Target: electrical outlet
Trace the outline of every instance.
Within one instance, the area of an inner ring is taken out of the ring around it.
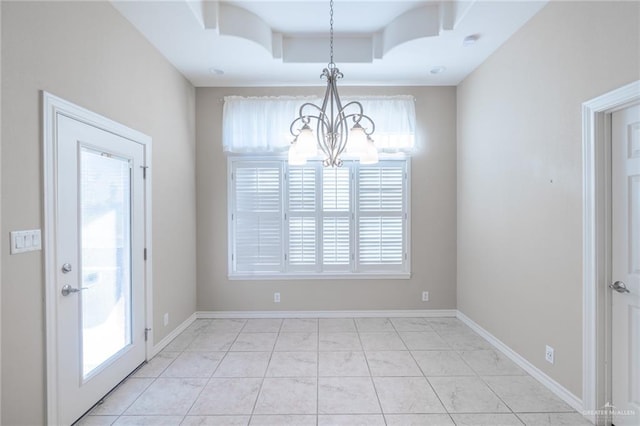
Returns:
[[[554,364],[554,349],[551,347],[547,345],[546,344],[545,357],[546,361],[552,364]]]
[[[274,295],[274,300],[273,298],[274,303],[280,303],[280,294],[279,292],[275,292]]]
[[[169,313],[165,313],[163,317],[164,326],[168,326],[169,322]]]
[[[429,292],[427,291],[423,291],[422,294],[422,301],[424,302],[429,301]]]

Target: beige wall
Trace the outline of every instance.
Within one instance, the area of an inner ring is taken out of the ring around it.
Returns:
[[[639,78],[640,2],[561,2],[551,2],[458,87],[458,308],[521,355],[580,398],[582,392],[582,264],[581,103]],[[545,343],[555,348],[555,365],[544,361]]]
[[[1,298],[2,290],[2,259],[0,255],[0,423],[2,418],[2,376],[1,372],[2,360],[2,350],[1,346],[2,338],[2,296]],[[0,222],[1,224],[2,210],[1,171],[2,170],[1,166],[2,160],[1,154],[2,148],[2,133],[0,130]],[[0,1],[0,47],[2,44],[2,1]],[[0,129],[2,129],[2,85],[0,84]],[[2,56],[0,53],[0,82],[2,81]]]
[[[331,280],[231,281],[227,279],[227,162],[222,150],[221,136],[222,98],[227,95],[257,96],[276,95],[322,94],[324,88],[198,88],[196,92],[197,130],[198,302],[198,310],[310,310],[455,309],[456,292],[455,288],[456,274],[455,253],[456,235],[455,220],[456,210],[455,187],[455,87],[379,87],[374,88],[341,88],[341,95],[360,94],[411,94],[416,97],[417,139],[420,149],[412,160],[412,278],[408,280]],[[425,290],[429,290],[431,302],[421,302],[421,292]],[[272,303],[274,291],[280,291],[282,303]]]
[[[195,308],[195,90],[108,2],[2,2],[2,9],[2,215],[2,425],[36,425],[45,422],[45,396],[44,305],[42,252],[34,252],[12,256],[8,254],[10,230],[42,228],[42,187],[40,90],[45,90],[150,135],[153,139],[153,174],[154,328],[156,342],[193,313]],[[169,312],[171,320],[168,328],[162,325],[163,312]]]

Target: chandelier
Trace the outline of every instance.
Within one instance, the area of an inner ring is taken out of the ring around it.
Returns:
[[[371,136],[375,129],[375,123],[364,112],[360,102],[352,101],[342,105],[337,88],[337,81],[344,76],[335,65],[333,57],[334,30],[333,25],[333,0],[330,0],[330,61],[319,78],[326,79],[327,86],[321,107],[311,103],[305,103],[300,107],[298,116],[291,124],[290,131],[294,138],[289,149],[288,157],[290,165],[304,165],[309,158],[314,157],[321,153],[324,157],[323,166],[340,167],[343,163],[341,158],[342,154],[359,158],[361,164],[374,164],[378,162],[378,153]],[[311,126],[316,127],[315,135]]]

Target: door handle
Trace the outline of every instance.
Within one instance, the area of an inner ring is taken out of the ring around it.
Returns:
[[[66,296],[65,297],[72,293],[77,293],[84,289],[85,288],[74,288],[67,284],[62,287],[61,292],[62,296]]]
[[[612,284],[609,284],[609,288],[623,294],[626,293],[630,293],[629,289],[627,289],[625,284],[621,281],[617,281]]]

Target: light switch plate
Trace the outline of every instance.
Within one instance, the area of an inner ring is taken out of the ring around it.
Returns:
[[[12,254],[17,254],[32,251],[41,250],[41,230],[39,229],[32,230],[14,231],[10,233],[11,238],[10,239],[11,243],[10,252]]]

